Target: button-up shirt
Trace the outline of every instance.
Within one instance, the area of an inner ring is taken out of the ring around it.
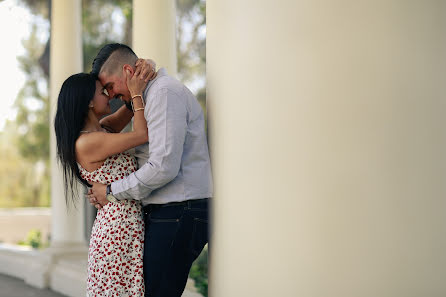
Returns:
[[[118,200],[127,199],[141,200],[143,205],[152,204],[160,204],[212,197],[213,187],[210,161],[205,129],[205,124],[203,111],[198,101],[188,88],[174,78],[168,75],[166,69],[162,68],[158,71],[157,77],[149,83],[144,92],[145,107],[144,115],[147,122],[149,143],[136,147],[135,154],[138,161],[139,169],[128,176],[111,184],[112,193]]]

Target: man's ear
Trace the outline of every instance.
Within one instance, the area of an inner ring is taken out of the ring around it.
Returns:
[[[133,67],[128,64],[124,64],[123,67],[123,74],[124,78],[127,74],[128,71],[132,77],[134,73],[134,71]]]

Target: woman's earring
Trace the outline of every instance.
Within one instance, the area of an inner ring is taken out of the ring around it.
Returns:
[[[89,108],[93,108],[94,107],[92,103],[90,106],[89,104]]]

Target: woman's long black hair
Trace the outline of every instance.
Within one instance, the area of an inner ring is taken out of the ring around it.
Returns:
[[[82,179],[77,165],[75,151],[75,144],[86,121],[89,109],[89,105],[94,96],[96,88],[96,76],[91,74],[83,73],[79,73],[73,75],[66,79],[62,85],[58,98],[57,110],[54,123],[57,145],[57,158],[62,167],[63,174],[65,198],[68,207],[70,199],[74,205],[78,197],[78,185],[76,179],[86,186],[91,186],[86,180]]]

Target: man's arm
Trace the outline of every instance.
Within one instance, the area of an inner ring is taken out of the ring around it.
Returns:
[[[126,199],[131,199],[140,200],[146,197],[154,190],[163,186],[175,178],[178,174],[180,168],[184,142],[187,128],[187,112],[184,100],[177,94],[165,88],[159,90],[152,100],[147,104],[145,112],[148,127],[149,139],[149,157],[146,163],[138,170],[125,178],[113,183],[111,187],[114,196],[119,200]]]

